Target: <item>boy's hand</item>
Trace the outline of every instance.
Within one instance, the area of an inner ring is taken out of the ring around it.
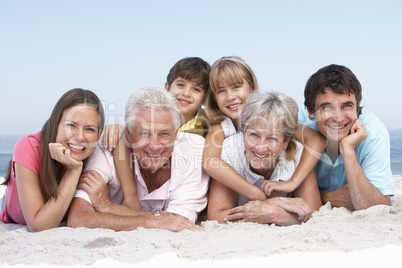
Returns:
[[[292,181],[294,180],[282,181],[277,181],[263,180],[265,181],[261,184],[260,189],[268,196],[285,193],[289,193],[294,191],[297,187],[297,185]]]
[[[114,125],[106,125],[104,130],[103,139],[102,141],[105,149],[109,149],[109,151],[111,151],[117,147],[117,144],[119,140],[120,140],[124,133],[125,127],[122,125],[116,124],[112,124]]]

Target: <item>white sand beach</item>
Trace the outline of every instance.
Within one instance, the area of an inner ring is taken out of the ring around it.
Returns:
[[[275,265],[298,265],[314,267],[324,266],[333,267],[341,265],[378,266],[395,265],[402,260],[400,256],[402,252],[402,176],[394,176],[396,190],[392,207],[376,206],[366,210],[352,213],[345,209],[332,209],[329,203],[324,206],[306,223],[298,226],[284,227],[243,223],[226,224],[222,225],[209,221],[200,223],[205,231],[192,232],[186,231],[175,233],[163,230],[140,229],[127,232],[115,232],[111,230],[61,227],[37,233],[30,233],[26,226],[0,223],[0,267],[58,267],[62,266],[75,267],[107,266],[130,267],[154,267],[168,264],[177,267],[220,267],[256,265],[270,266]]]

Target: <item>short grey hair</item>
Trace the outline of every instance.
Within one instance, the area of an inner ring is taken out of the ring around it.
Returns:
[[[127,129],[131,132],[134,126],[136,121],[136,117],[139,111],[165,111],[169,112],[172,116],[173,126],[174,131],[178,130],[181,125],[181,112],[179,108],[176,100],[174,96],[169,92],[167,90],[155,87],[149,87],[147,88],[143,88],[139,90],[132,94],[127,103],[125,113],[125,124]]]
[[[298,106],[293,99],[285,95],[275,91],[270,92],[253,92],[248,98],[241,114],[241,129],[244,134],[249,126],[262,120],[269,126],[274,128],[278,128],[283,131],[285,141],[293,139],[298,130]]]

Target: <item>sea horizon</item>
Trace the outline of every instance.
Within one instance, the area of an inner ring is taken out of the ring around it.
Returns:
[[[0,178],[4,178],[10,161],[12,156],[13,149],[15,145],[19,139],[30,134],[0,134]],[[390,158],[391,156],[391,169],[393,175],[402,175],[402,129],[398,128],[392,128],[388,130],[390,135],[391,147]]]

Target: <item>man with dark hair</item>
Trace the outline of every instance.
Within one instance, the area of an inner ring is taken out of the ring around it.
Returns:
[[[358,80],[351,70],[344,66],[333,64],[322,68],[310,77],[305,88],[305,108],[300,108],[299,115],[299,123],[309,126],[318,131],[327,138],[328,143],[326,148],[315,168],[316,176],[323,204],[330,200],[333,207],[345,207],[351,210],[358,210],[381,204],[391,205],[391,197],[394,193],[393,179],[390,167],[390,143],[389,134],[383,123],[373,114],[360,106],[362,97],[362,88]]]

